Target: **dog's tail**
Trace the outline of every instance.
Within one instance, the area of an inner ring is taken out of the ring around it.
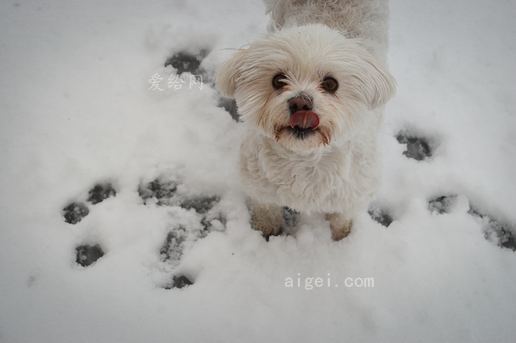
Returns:
[[[388,23],[388,0],[264,0],[266,6],[266,10],[271,16],[271,21],[269,25],[269,30],[276,31],[286,27],[298,26],[308,24],[313,24],[317,23],[326,25],[340,32],[348,38],[359,38],[372,49],[382,51],[386,51]]]

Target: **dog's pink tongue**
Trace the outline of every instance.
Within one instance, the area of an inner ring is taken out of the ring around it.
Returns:
[[[310,111],[298,111],[291,114],[290,119],[290,127],[293,128],[298,127],[302,129],[314,129],[318,127],[319,123],[319,119],[318,115],[314,112]]]

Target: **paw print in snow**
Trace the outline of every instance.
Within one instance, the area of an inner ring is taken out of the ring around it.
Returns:
[[[160,176],[148,182],[142,182],[138,187],[138,193],[144,206],[153,206],[171,208],[176,210],[170,212],[172,216],[177,215],[187,214],[190,219],[191,226],[174,224],[170,228],[158,252],[161,262],[174,268],[179,265],[183,254],[194,245],[196,241],[205,237],[212,231],[224,231],[226,222],[225,215],[218,205],[221,199],[220,195],[192,193],[177,175],[168,173]],[[109,198],[116,197],[117,191],[111,182],[102,182],[94,185],[84,197],[79,197],[62,208],[62,215],[66,223],[79,226],[82,219],[90,214],[98,204]],[[89,242],[89,244],[80,244],[75,249],[75,262],[82,267],[92,267],[105,253],[100,242]],[[166,289],[177,288],[182,288],[193,284],[193,278],[185,274],[172,275],[169,282],[161,286]]]

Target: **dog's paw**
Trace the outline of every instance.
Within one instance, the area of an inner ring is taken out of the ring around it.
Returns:
[[[341,240],[346,237],[351,233],[352,227],[352,220],[341,214],[337,213],[333,213],[329,214],[326,214],[326,218],[330,224],[331,234],[332,240],[337,241]]]
[[[408,158],[409,158],[421,161],[431,157],[433,153],[433,145],[428,138],[424,137],[420,137],[409,132],[402,131],[396,135],[396,140],[401,144],[406,144],[406,149],[402,154]]]
[[[352,227],[351,221],[350,223],[340,227],[334,227],[330,226],[331,228],[331,237],[333,241],[339,241],[343,239],[348,236],[351,233]]]
[[[271,236],[278,236],[282,234],[284,230],[284,229],[283,225],[279,224],[265,224],[262,220],[252,216],[251,221],[251,226],[253,229],[261,232],[263,236],[266,241],[269,241]]]
[[[249,208],[251,216],[251,227],[257,231],[261,231],[265,239],[268,241],[271,236],[275,236],[279,235],[283,232],[285,224],[284,217],[284,211],[282,207],[273,205],[265,205],[252,203]]]

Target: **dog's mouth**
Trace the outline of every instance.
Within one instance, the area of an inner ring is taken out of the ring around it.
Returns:
[[[294,112],[290,115],[289,126],[284,128],[288,131],[295,137],[299,139],[304,139],[316,133],[318,129],[319,123],[319,116],[313,111],[302,110]]]
[[[319,125],[319,117],[316,112],[305,110],[301,110],[295,112],[290,115],[289,124],[292,129],[297,129],[298,131],[315,130]]]
[[[275,127],[274,132],[276,141],[291,147],[295,147],[299,149],[315,148],[316,147],[328,145],[330,143],[331,131],[326,125],[320,125],[319,115],[313,111],[305,110],[301,111],[296,111],[290,115],[288,123],[282,123],[276,126]],[[298,141],[298,143],[293,142]]]
[[[285,129],[295,137],[298,139],[304,139],[309,137],[310,136],[315,134],[318,129],[305,128],[301,128],[297,126],[293,127],[285,127]]]
[[[308,144],[311,146],[327,145],[330,143],[331,131],[327,127],[323,126],[318,126],[314,128],[310,127],[306,128],[299,127],[299,126],[282,125],[275,128],[275,137],[276,141],[281,142],[286,142],[291,141],[291,143],[286,144],[290,144],[294,143],[291,140],[293,139],[297,141],[301,144]]]

